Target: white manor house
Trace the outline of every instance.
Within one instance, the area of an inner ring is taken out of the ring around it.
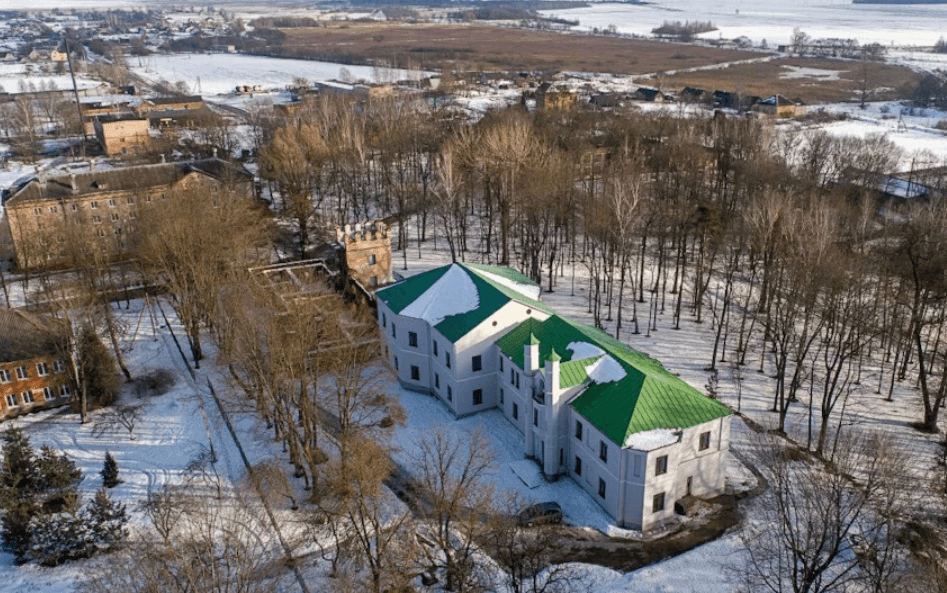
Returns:
[[[448,265],[419,274],[377,291],[378,321],[387,345],[386,355],[403,387],[434,395],[458,418],[497,407],[524,436],[524,456],[536,461],[549,481],[567,475],[590,494],[623,527],[646,531],[672,517],[675,502],[686,496],[707,497],[724,492],[731,414],[726,407],[693,388],[652,359],[596,329],[562,317],[540,301],[540,287],[514,269],[464,263]]]

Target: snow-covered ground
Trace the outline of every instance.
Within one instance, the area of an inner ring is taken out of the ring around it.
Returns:
[[[790,3],[775,3],[762,0],[722,0],[715,2],[696,0],[657,0],[639,4],[593,2],[587,7],[562,10],[543,11],[546,15],[578,21],[580,30],[605,29],[614,25],[619,33],[650,36],[652,30],[667,21],[711,22],[719,29],[699,36],[706,39],[747,37],[756,43],[766,40],[769,46],[789,43],[794,29],[799,28],[813,38],[853,38],[862,43],[879,43],[885,46],[932,46],[944,33],[943,24],[947,14],[947,5],[898,5],[854,4],[849,0],[801,0]]]
[[[222,53],[218,54],[191,54],[153,55],[129,60],[129,65],[136,74],[148,80],[154,81],[185,82],[193,93],[205,95],[223,95],[233,93],[237,85],[262,85],[266,91],[277,91],[293,83],[296,78],[303,78],[311,82],[332,80],[377,82],[392,82],[419,74],[403,70],[339,64],[335,63]]]

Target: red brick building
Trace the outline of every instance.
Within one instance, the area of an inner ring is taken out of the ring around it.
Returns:
[[[63,355],[66,334],[61,323],[56,319],[40,316],[18,309],[0,309],[0,420],[34,410],[69,404],[74,391],[71,376]]]

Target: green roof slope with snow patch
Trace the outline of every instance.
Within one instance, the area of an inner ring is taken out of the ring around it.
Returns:
[[[452,264],[410,277],[396,284],[376,292],[376,296],[390,307],[394,313],[426,319],[446,338],[452,342],[456,342],[509,302],[513,301],[552,314],[552,310],[541,302],[519,291],[516,286],[539,288],[529,278],[512,269],[469,264]],[[506,281],[499,281],[490,275]]]
[[[729,415],[730,411],[720,403],[707,397],[667,370],[659,362],[594,328],[555,315],[544,321],[528,319],[496,341],[501,351],[522,368],[525,347],[533,335],[539,342],[539,364],[541,368],[554,350],[563,358],[560,367],[560,387],[567,388],[587,382],[588,386],[569,405],[616,444],[623,447],[628,435],[660,428],[687,428]],[[599,349],[604,356],[590,358],[586,354],[573,362],[579,344],[584,351]],[[613,360],[611,374],[595,372],[609,357]],[[578,373],[577,365],[583,368]]]

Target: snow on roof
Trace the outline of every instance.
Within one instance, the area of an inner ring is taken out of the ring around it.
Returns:
[[[520,283],[496,274],[487,271],[481,268],[477,268],[477,273],[497,283],[512,289],[523,295],[535,300],[540,300],[541,287],[534,284],[530,284]]]
[[[478,308],[480,303],[479,293],[476,286],[467,273],[459,266],[454,264],[420,296],[399,313],[404,316],[425,319],[430,325],[435,326],[448,317],[472,311]]]
[[[619,381],[625,378],[627,374],[621,364],[599,347],[587,342],[571,342],[567,347],[573,354],[571,359],[576,360],[594,358],[593,362],[586,367],[586,372],[590,380],[597,383],[606,383]]]
[[[627,436],[624,443],[624,447],[642,451],[652,451],[678,442],[680,438],[680,430],[672,428],[658,428],[642,432],[633,433]]]

